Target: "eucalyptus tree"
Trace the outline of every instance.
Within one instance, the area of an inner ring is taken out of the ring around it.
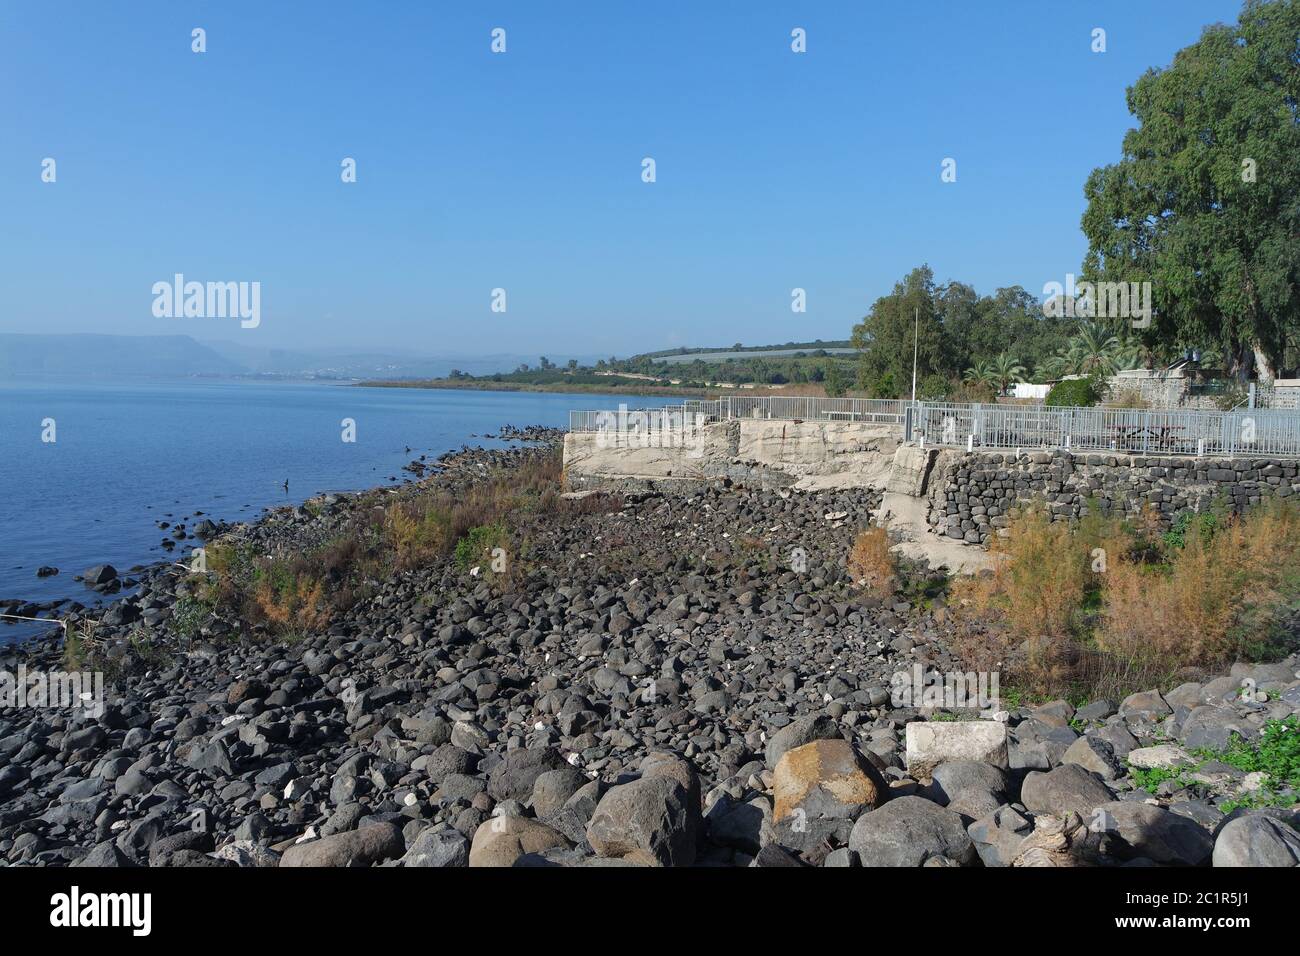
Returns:
[[[1093,281],[1150,282],[1156,316],[1140,334],[1150,348],[1217,345],[1232,375],[1272,377],[1300,323],[1300,53],[1300,0],[1246,0],[1236,25],[1209,25],[1198,41],[1177,53],[1170,67],[1148,70],[1127,92],[1127,106],[1139,123],[1125,135],[1119,162],[1093,170],[1084,188],[1088,204],[1081,223],[1089,245],[1082,270]]]

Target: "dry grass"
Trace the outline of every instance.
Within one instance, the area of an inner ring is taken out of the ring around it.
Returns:
[[[854,581],[873,597],[882,600],[894,596],[898,583],[897,566],[891,550],[886,528],[877,526],[862,530],[856,537],[847,564]]]
[[[358,508],[347,527],[329,544],[304,553],[257,555],[249,546],[215,545],[208,549],[208,576],[199,589],[200,600],[235,611],[242,619],[280,637],[316,633],[328,628],[332,615],[368,597],[385,577],[453,560],[462,572],[478,566],[483,577],[504,588],[517,580],[530,522],[622,508],[622,500],[614,496],[594,496],[577,501],[561,499],[561,461],[558,451],[532,454],[516,467],[498,470],[455,492],[439,485],[414,489],[385,505],[376,500],[373,508]]]
[[[964,382],[958,381],[952,386],[945,400],[949,402],[960,403],[993,403],[997,401],[996,391],[991,386],[982,383]]]
[[[990,549],[994,561],[991,574],[958,582],[953,591],[967,624],[998,624],[981,632],[986,647],[980,657],[992,656],[1004,661],[1012,658],[1019,648],[1027,678],[1035,686],[1054,685],[1068,675],[1070,654],[1069,639],[1076,629],[1090,577],[1090,550],[1080,546],[1065,523],[1053,522],[1044,508],[1032,507],[1012,516],[1007,537],[995,537]]]
[[[261,619],[280,635],[316,633],[328,626],[332,612],[325,596],[322,582],[305,575],[272,573],[264,577],[254,589],[253,599]]]
[[[953,589],[960,628],[959,651],[972,664],[1006,663],[1014,682],[1037,694],[1084,693],[1089,696],[1110,696],[1174,682],[1190,670],[1215,671],[1237,660],[1268,656],[1277,625],[1300,591],[1300,507],[1276,500],[1241,518],[1214,518],[1195,526],[1197,533],[1157,534],[1154,515],[1147,512],[1128,522],[1113,518],[1088,517],[1072,529],[1066,522],[1051,522],[1042,507],[1028,508],[1012,517],[1008,536],[995,543],[995,571],[960,583]]]
[[[450,516],[445,510],[423,510],[404,504],[397,504],[384,511],[384,531],[391,548],[395,564],[400,568],[415,567],[425,563],[434,555],[445,554],[451,541]]]
[[[1136,682],[1168,680],[1185,667],[1212,669],[1266,652],[1269,635],[1297,591],[1300,568],[1300,509],[1275,501],[1242,518],[1229,519],[1210,536],[1193,533],[1161,563],[1151,563],[1126,554],[1108,568],[1102,593],[1103,605],[1095,639],[1111,670],[1102,677],[1113,684],[1129,674]]]

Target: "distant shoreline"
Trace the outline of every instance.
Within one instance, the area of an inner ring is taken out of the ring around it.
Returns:
[[[536,392],[574,394],[613,394],[679,396],[686,398],[704,397],[719,390],[681,386],[609,384],[583,384],[549,383],[544,384],[467,380],[430,379],[426,380],[372,380],[351,383],[355,387],[435,389],[516,392]]]

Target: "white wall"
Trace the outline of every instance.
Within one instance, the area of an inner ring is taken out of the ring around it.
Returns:
[[[1040,399],[1045,398],[1051,388],[1051,384],[1014,383],[1012,387],[1012,397],[1019,399]]]

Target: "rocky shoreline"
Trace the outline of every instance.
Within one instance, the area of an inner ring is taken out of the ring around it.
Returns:
[[[1299,815],[1271,788],[1267,773],[1205,755],[1282,732],[1300,710],[1297,657],[1076,708],[1063,700],[985,714],[900,699],[898,675],[960,674],[941,594],[927,590],[925,569],[913,569],[907,597],[872,601],[853,585],[845,557],[881,502],[867,489],[806,492],[713,485],[628,485],[617,492],[572,492],[554,510],[523,516],[518,572],[492,580],[482,563],[442,560],[393,575],[317,633],[284,643],[217,611],[193,616],[192,587],[183,569],[161,565],[139,573],[139,591],[112,604],[92,632],[95,653],[113,669],[101,712],[0,704],[0,859],[14,865],[327,866],[606,866],[610,865],[823,866],[1295,865],[1300,859]],[[553,451],[559,433],[533,428],[501,431],[534,447],[461,450],[414,470],[421,482],[357,495],[331,495],[217,532],[258,549],[310,549],[332,541],[362,509],[434,491],[461,494],[492,472]],[[0,672],[50,673],[66,666],[61,639],[0,649]]]

